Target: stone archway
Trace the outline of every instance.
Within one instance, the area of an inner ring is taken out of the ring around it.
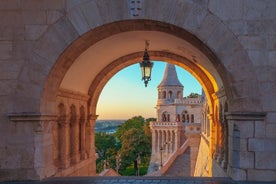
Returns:
[[[41,108],[42,111],[49,112],[56,107],[46,107],[43,100],[50,101],[56,101],[56,96],[59,96],[60,91],[66,94],[60,95],[68,99],[72,98],[69,94],[77,96],[87,96],[88,103],[87,108],[87,113],[96,118],[96,107],[98,99],[102,89],[108,80],[117,72],[130,64],[137,63],[142,55],[142,51],[128,54],[117,57],[113,60],[109,60],[106,66],[101,66],[96,62],[90,63],[90,67],[98,67],[103,69],[97,69],[98,73],[94,73],[94,79],[90,83],[88,90],[83,91],[78,87],[72,85],[76,76],[77,70],[82,71],[86,69],[81,67],[89,67],[88,57],[98,60],[102,59],[96,56],[98,55],[93,54],[93,49],[105,53],[112,53],[112,49],[98,50],[98,48],[103,48],[103,45],[112,43],[110,41],[119,40],[124,43],[123,39],[129,42],[129,38],[138,37],[138,39],[132,39],[130,41],[143,43],[144,39],[140,35],[152,35],[148,38],[154,43],[158,41],[157,48],[152,47],[150,54],[152,59],[160,60],[164,60],[181,66],[192,73],[199,81],[205,90],[210,112],[209,117],[211,124],[210,143],[209,152],[210,158],[218,152],[217,145],[221,143],[219,140],[220,125],[218,119],[219,114],[216,111],[220,99],[215,94],[219,92],[223,94],[220,98],[228,99],[232,98],[230,90],[227,73],[222,64],[208,47],[206,46],[197,38],[183,29],[172,25],[156,21],[142,20],[136,20],[134,21],[122,21],[104,25],[90,31],[75,41],[64,51],[55,64],[48,79],[44,89]],[[93,126],[96,119],[89,120],[89,127]],[[130,24],[133,25],[122,31],[117,27],[125,27]],[[93,161],[94,150],[90,150],[89,154]],[[172,43],[177,45],[177,49],[163,49],[173,47]],[[106,33],[105,30],[117,30],[111,33]],[[84,50],[79,50],[80,41]],[[98,35],[97,40],[91,35]],[[208,164],[211,171],[212,162]],[[80,81],[85,80],[80,78],[74,81]],[[166,48],[158,48],[160,44]],[[134,44],[135,52],[138,46]],[[57,78],[56,73],[62,74]],[[88,134],[93,136],[93,131]],[[168,42],[166,45],[162,39]],[[182,42],[184,48],[180,48]],[[185,45],[188,50],[185,52]],[[93,140],[92,136],[89,140]],[[215,66],[221,66],[218,68]]]
[[[81,61],[86,51],[94,46],[100,49],[100,44],[116,35],[129,33],[137,31],[164,34],[171,40],[182,40],[184,45],[192,49],[187,52],[184,47],[171,48],[169,44],[162,48],[153,46],[153,58],[162,58],[179,65],[193,73],[202,83],[211,104],[209,117],[216,125],[211,133],[213,136],[219,129],[219,104],[227,104],[228,108],[224,115],[229,122],[228,133],[232,134],[234,130],[239,132],[244,140],[249,136],[254,137],[254,125],[264,121],[265,113],[255,113],[263,110],[263,105],[259,96],[259,83],[255,74],[255,69],[248,57],[247,52],[241,44],[238,38],[220,18],[209,10],[208,3],[198,3],[194,1],[179,1],[171,7],[165,0],[159,1],[145,1],[143,10],[136,18],[129,14],[127,3],[111,3],[90,1],[70,3],[61,9],[66,13],[58,18],[48,26],[28,52],[27,63],[22,68],[22,73],[18,78],[17,84],[20,91],[14,91],[14,95],[12,113],[20,113],[10,115],[10,119],[16,126],[18,122],[26,122],[32,125],[33,134],[28,135],[33,141],[30,146],[34,151],[26,154],[32,157],[30,172],[24,179],[44,178],[54,175],[57,170],[52,163],[48,164],[46,159],[51,159],[52,144],[51,139],[51,131],[57,120],[57,111],[58,104],[70,98],[80,100],[81,107],[77,111],[86,107],[86,113],[91,121],[88,127],[92,127],[96,117],[94,113],[98,97],[106,81],[118,71],[132,63],[138,58],[143,47],[132,45],[134,50],[130,50],[106,59],[102,66],[99,61],[93,68],[93,73],[83,86],[78,88],[69,85],[69,82],[83,81],[76,77],[74,72],[78,67],[77,62]],[[270,173],[262,164],[260,168],[255,168],[255,161],[250,150],[236,150],[232,148],[228,159],[230,163],[228,175],[235,179],[248,180],[259,169],[264,173]],[[241,140],[235,134],[228,137],[230,141],[229,147],[237,146],[234,139]],[[249,134],[244,134],[247,125],[252,129]],[[218,136],[211,138],[211,142],[216,143]],[[172,8],[168,11],[161,11],[168,6]],[[90,136],[93,143],[92,131],[86,133]],[[244,162],[233,162],[244,157]],[[152,2],[155,7],[153,11],[150,7]],[[247,121],[243,124],[239,124],[240,120]],[[211,148],[211,153],[215,152],[215,148]],[[30,79],[26,77],[26,73],[30,75]],[[8,153],[4,154],[12,160]],[[110,14],[106,15],[107,10]],[[19,171],[15,170],[10,173]]]

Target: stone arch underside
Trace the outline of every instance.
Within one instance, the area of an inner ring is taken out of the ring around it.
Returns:
[[[44,71],[47,77],[41,79],[45,84],[41,100],[40,109],[47,114],[49,104],[43,100],[52,101],[51,93],[54,97],[63,77],[75,60],[82,53],[92,45],[112,35],[124,32],[143,30],[144,31],[157,31],[167,33],[188,41],[191,44],[197,48],[208,57],[215,69],[220,74],[229,99],[232,104],[233,110],[239,108],[255,111],[258,111],[259,105],[254,106],[255,103],[259,104],[256,97],[259,93],[256,78],[247,55],[238,40],[228,28],[222,23],[220,19],[207,10],[205,3],[200,4],[191,2],[182,1],[173,5],[171,9],[158,13],[156,12],[165,8],[166,3],[162,1],[155,5],[156,13],[145,7],[150,7],[149,1],[144,2],[145,11],[138,17],[142,19],[129,19],[128,8],[127,4],[113,3],[108,3],[103,6],[96,2],[92,1],[77,3],[67,9],[67,16],[60,18],[56,23],[52,25],[38,42],[36,46],[33,50],[33,55],[32,59],[46,62],[50,64]],[[247,83],[246,81],[251,81],[250,85],[255,85],[256,91],[249,96],[246,90],[241,86]],[[190,55],[186,58],[191,61],[196,61],[199,59],[193,55]],[[110,11],[111,9],[120,7],[120,11]],[[111,13],[107,16],[103,16],[106,11]],[[244,104],[248,103],[248,106],[240,105],[240,103]],[[175,17],[180,14],[182,17]],[[95,11],[86,11],[88,9]],[[170,17],[169,21],[166,17]],[[185,13],[182,12],[185,8]],[[143,44],[140,48],[143,49]]]
[[[98,43],[102,40],[114,35],[138,31],[142,32],[147,30],[151,33],[158,32],[164,34],[169,34],[180,39],[185,40],[194,47],[197,48],[201,55],[202,56],[184,52],[189,52],[179,46],[177,49],[182,52],[182,56],[166,50],[153,50],[152,59],[162,59],[166,58],[170,62],[177,64],[181,66],[192,73],[202,84],[205,83],[210,92],[217,92],[219,88],[223,87],[228,97],[230,104],[232,99],[235,104],[235,97],[242,96],[238,99],[244,99],[242,97],[246,91],[241,88],[236,88],[233,86],[235,82],[233,81],[232,76],[244,82],[244,73],[233,74],[229,72],[226,64],[219,60],[207,46],[193,35],[181,28],[168,24],[156,21],[142,20],[136,20],[134,21],[122,21],[105,25],[89,31],[77,39],[62,52],[49,74],[44,87],[40,109],[46,113],[44,114],[50,113],[49,101],[55,101],[55,95],[62,84],[64,77],[77,59],[82,57],[81,54],[87,51],[94,44]],[[107,66],[103,66],[101,70],[96,72],[101,75],[107,74],[107,78],[102,80],[101,83],[103,88],[103,81],[107,81],[113,75],[121,69],[140,60],[141,54],[140,52],[124,55],[119,58],[113,58]],[[91,94],[92,89],[95,89],[95,84],[99,82],[99,77],[94,76],[94,81],[90,79],[91,81],[89,89],[84,93],[92,95]],[[200,62],[203,54],[205,62],[210,62],[203,67]],[[215,87],[208,84],[209,82],[213,82],[217,89],[210,90],[210,88]],[[233,104],[234,108],[248,108],[250,107],[237,106]],[[124,60],[124,64],[118,65],[118,69],[115,65]],[[242,60],[247,61],[246,55],[242,55]],[[205,77],[195,71],[197,70],[202,72],[201,73],[205,74]],[[249,79],[254,78],[253,73],[251,73]],[[140,44],[140,49],[143,50],[143,43]],[[234,71],[238,73],[241,67],[237,67],[238,69]],[[98,94],[102,90],[98,88],[96,90]],[[181,65],[180,59],[185,64]],[[210,80],[202,80],[207,77]],[[250,101],[254,96],[246,100]],[[235,57],[232,52],[232,53],[231,58]],[[258,93],[256,92],[251,95],[255,95]],[[111,72],[112,66],[114,71]],[[188,66],[187,63],[191,63]]]

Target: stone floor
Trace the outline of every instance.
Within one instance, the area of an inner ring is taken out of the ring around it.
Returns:
[[[246,181],[248,182],[240,181],[234,181],[228,178],[202,178],[180,177],[66,177],[64,178],[53,178],[47,179],[40,181],[18,181],[0,182],[0,184],[76,184],[121,184],[125,183],[138,184],[152,184],[150,183],[157,184],[276,184],[276,180],[275,182],[254,182]]]

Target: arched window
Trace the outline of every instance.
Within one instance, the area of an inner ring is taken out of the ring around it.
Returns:
[[[190,122],[189,114],[187,114],[187,122]]]
[[[169,99],[173,98],[172,97],[172,91],[169,91],[168,96]]]
[[[167,114],[167,121],[170,122],[170,114]]]
[[[165,122],[166,122],[166,118],[167,120],[166,115],[164,112],[162,115],[162,121]]]
[[[177,114],[176,121],[179,122],[180,120],[180,114]]]
[[[182,122],[185,122],[186,118],[185,119],[185,114],[182,114]]]
[[[194,123],[194,116],[195,115],[191,114],[191,123]]]
[[[182,95],[181,97],[181,91],[178,91],[177,94],[177,98],[180,99],[181,99]]]
[[[162,94],[163,99],[167,98],[166,97],[166,91],[163,91]]]

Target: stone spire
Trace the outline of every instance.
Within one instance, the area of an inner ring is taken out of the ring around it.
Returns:
[[[171,86],[179,86],[183,87],[183,86],[180,82],[177,75],[176,70],[174,65],[172,64],[167,63],[165,71],[163,78],[163,79],[159,85],[158,87]]]

